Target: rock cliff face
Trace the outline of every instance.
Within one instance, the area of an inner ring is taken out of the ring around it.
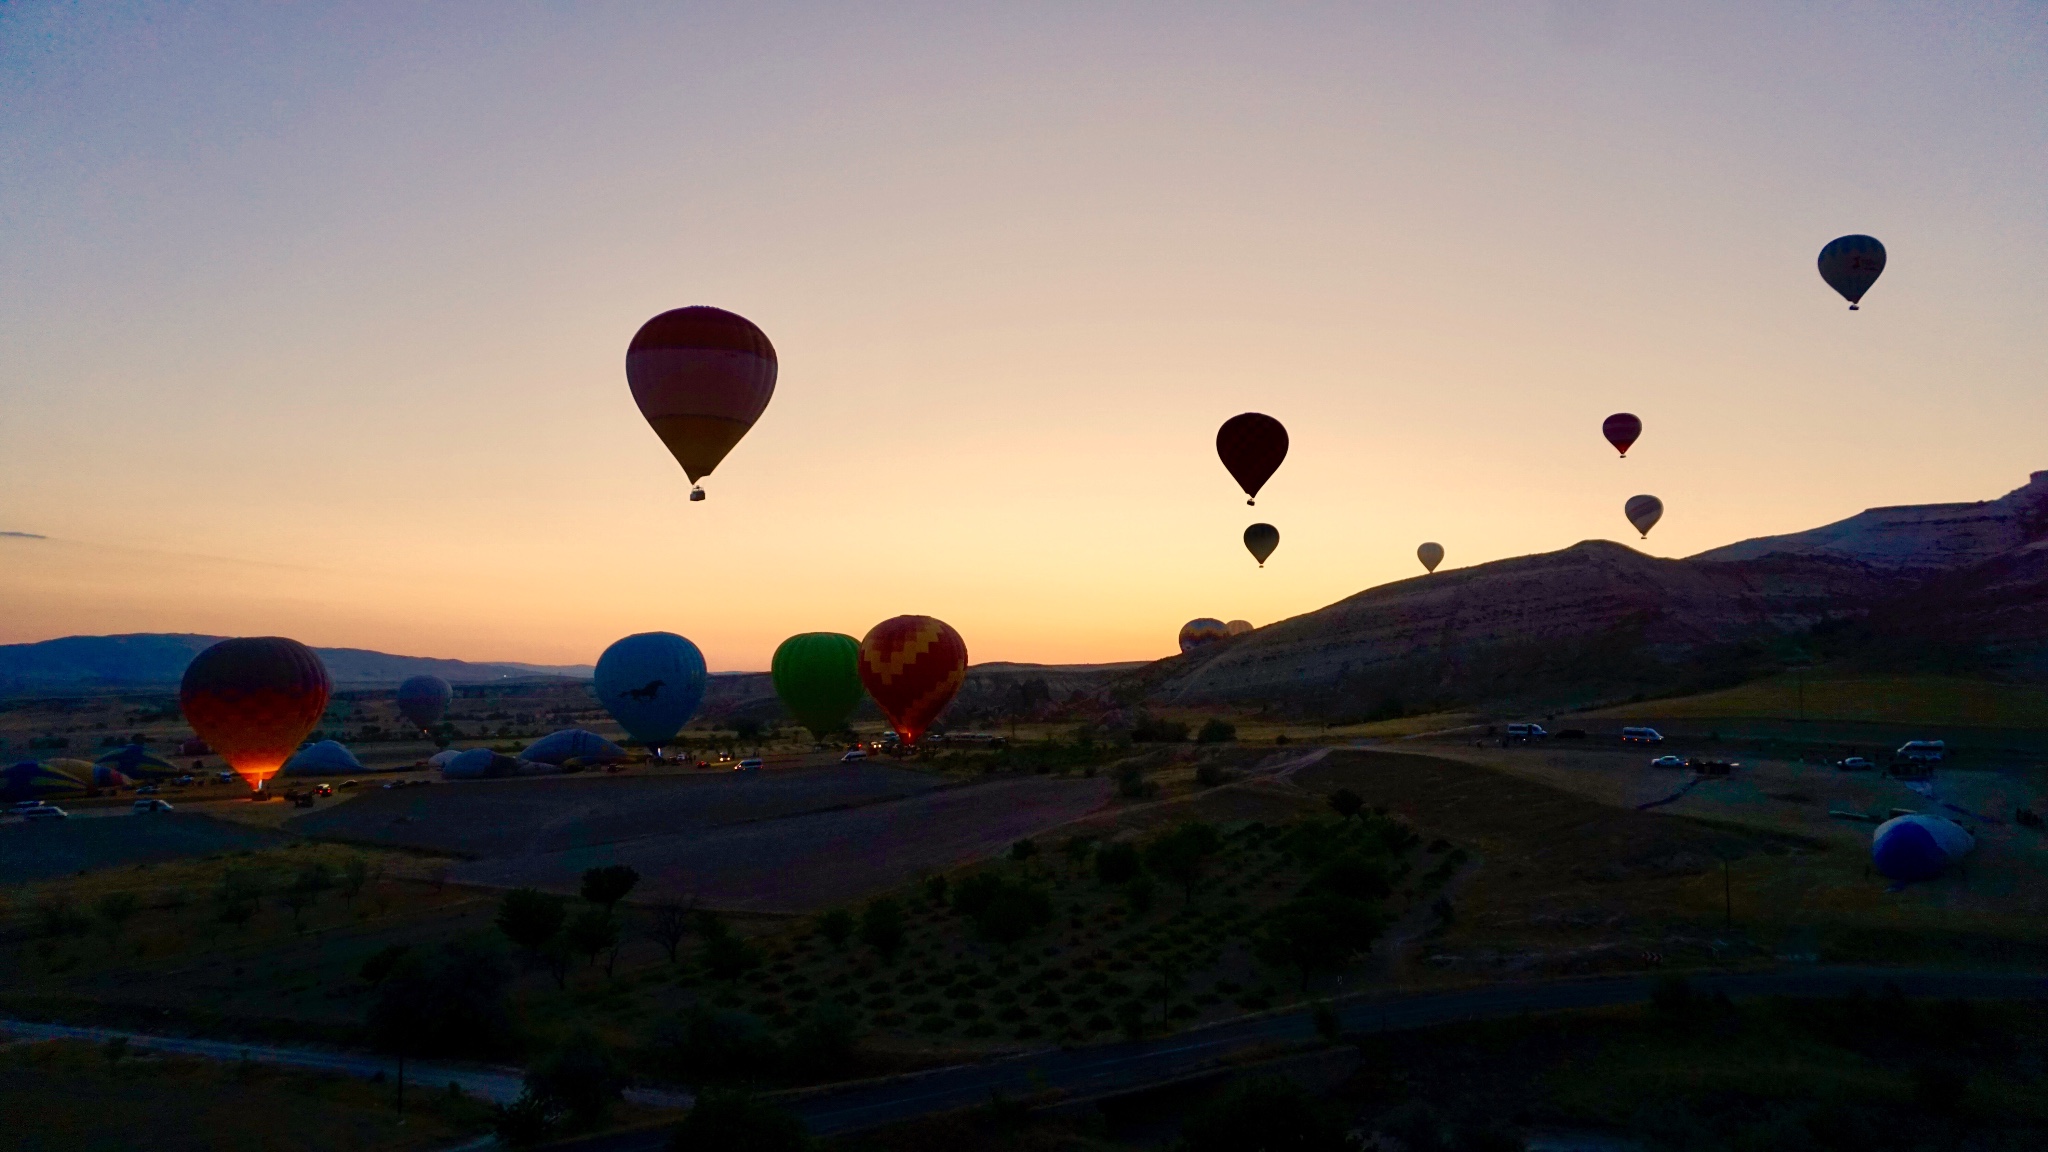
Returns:
[[[1875,510],[1808,533],[1752,540],[1680,560],[1656,559],[1605,541],[1397,582],[1187,655],[1161,661],[1139,675],[1149,697],[1159,703],[1268,702],[1354,715],[1506,697],[1566,699],[1732,682],[1760,671],[1816,627],[1855,632],[1868,646],[1890,635],[1993,654],[2017,666],[2048,666],[2048,472],[2039,472],[2028,485],[1995,502]]]
[[[1928,572],[1976,565],[2048,535],[2048,471],[2032,472],[2029,483],[1997,500],[1963,503],[1875,508],[1829,525],[1799,533],[1752,539],[1699,554],[1691,559],[1707,561],[1742,561],[1771,555],[1826,556],[1859,561],[1874,567]]]

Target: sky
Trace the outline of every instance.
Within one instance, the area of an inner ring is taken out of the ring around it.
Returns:
[[[587,663],[619,635],[661,629],[692,637],[716,669],[763,669],[781,638],[920,612],[952,622],[976,661],[1094,662],[1166,656],[1188,617],[1276,621],[1420,571],[1415,546],[1441,541],[1448,569],[1607,538],[1665,557],[1820,524],[1878,505],[1996,498],[2048,465],[2048,15],[2039,4],[1492,4],[39,4],[0,5],[0,643],[137,630],[290,635],[309,643],[478,660]],[[774,401],[695,502],[626,390],[624,347],[647,317],[692,303],[736,310],[770,335],[782,364]],[[1286,423],[1292,452],[1251,509],[1213,453],[1218,424],[1251,409]],[[1883,239],[1890,266],[1856,313],[1817,278],[1818,248],[1853,231]],[[1647,431],[1624,462],[1599,437],[1604,416],[1637,412]],[[1662,497],[1666,518],[1642,541],[1620,511],[1640,491]],[[1254,518],[1280,528],[1279,552],[1260,570],[1239,539]]]

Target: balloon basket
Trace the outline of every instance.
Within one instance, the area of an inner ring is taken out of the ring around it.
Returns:
[[[706,494],[700,486],[692,488],[689,498],[692,502],[698,502],[706,499]]]

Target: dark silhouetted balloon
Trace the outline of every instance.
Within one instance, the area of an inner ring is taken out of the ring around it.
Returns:
[[[860,641],[840,633],[820,632],[791,636],[777,647],[771,662],[771,677],[777,693],[792,715],[819,739],[843,729],[852,711],[866,695],[859,674]]]
[[[774,393],[778,369],[776,352],[762,331],[743,317],[712,307],[695,306],[667,311],[647,321],[631,340],[625,363],[631,392],[646,419],[693,483],[711,473],[762,414]],[[691,499],[702,499],[702,488],[693,488]]]
[[[1441,544],[1433,542],[1425,542],[1417,548],[1417,556],[1428,572],[1433,573],[1444,557],[1445,553]]]
[[[601,655],[594,669],[593,688],[601,703],[628,734],[659,756],[660,748],[670,742],[695,713],[704,695],[707,679],[706,665],[698,647],[686,638],[669,632],[648,632],[625,637],[608,647]]]
[[[280,770],[321,718],[331,693],[331,679],[316,653],[299,642],[281,636],[226,639],[201,652],[185,670],[180,691],[180,705],[187,723],[255,790]]]
[[[1255,523],[1246,529],[1243,537],[1245,546],[1258,561],[1261,568],[1278,546],[1280,537],[1277,528],[1267,523]]]
[[[1219,429],[1216,439],[1217,452],[1225,466],[1248,496],[1248,504],[1254,504],[1256,495],[1285,459],[1289,445],[1288,433],[1278,420],[1260,413],[1244,413],[1229,419]]]
[[[1629,499],[1625,505],[1625,515],[1628,520],[1646,539],[1648,533],[1660,520],[1664,510],[1661,500],[1652,495],[1637,495]]]
[[[1821,251],[1818,258],[1818,269],[1823,279],[1849,302],[1850,310],[1857,310],[1861,299],[1874,284],[1884,269],[1887,257],[1883,243],[1868,235],[1852,234],[1830,241]]]
[[[1219,620],[1211,618],[1196,618],[1183,625],[1177,638],[1181,652],[1185,654],[1225,639],[1231,634],[1229,626]]]
[[[403,717],[423,731],[429,729],[442,718],[453,696],[451,685],[438,675],[425,674],[408,678],[397,688],[396,701],[398,710]]]
[[[957,632],[942,621],[926,616],[904,615],[874,625],[860,643],[859,677],[904,745],[915,744],[949,704],[964,681],[968,657],[964,642]]]
[[[1617,413],[1608,417],[1603,423],[1602,431],[1605,438],[1617,449],[1621,456],[1625,458],[1628,450],[1640,437],[1642,430],[1642,424],[1639,418],[1629,413]]]
[[[1256,629],[1249,621],[1234,618],[1225,625],[1230,636],[1237,636],[1249,633]]]

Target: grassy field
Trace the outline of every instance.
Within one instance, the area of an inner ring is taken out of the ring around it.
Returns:
[[[21,1152],[123,1152],[140,1147],[169,1152],[267,1152],[286,1148],[311,1152],[394,1152],[445,1147],[488,1130],[490,1109],[482,1102],[432,1089],[409,1091],[407,1112],[400,1117],[392,1088],[357,1079],[115,1050],[83,1043],[47,1042],[0,1048],[0,1116],[5,1116],[8,1146]]]
[[[2048,686],[1936,676],[1852,676],[1817,668],[1805,674],[1787,673],[1724,690],[1689,697],[1649,701],[1585,713],[1590,717],[1621,720],[1644,717],[1702,720],[1747,718],[2011,729],[2048,729]]]

